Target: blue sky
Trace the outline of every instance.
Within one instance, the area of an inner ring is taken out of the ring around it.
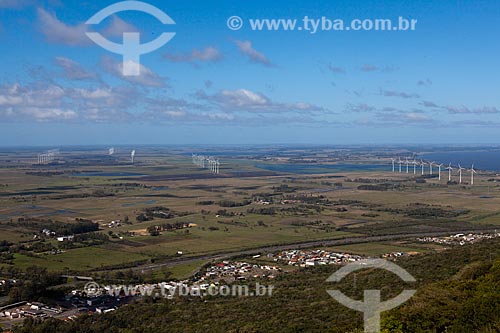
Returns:
[[[500,88],[499,43],[500,2],[496,1],[228,1],[146,1],[168,14],[177,24],[165,26],[147,14],[127,11],[109,17],[98,26],[87,26],[84,22],[101,9],[118,1],[0,0],[0,39],[3,46],[0,56],[0,145],[145,144],[303,143],[334,144],[369,143],[497,143],[500,138]],[[314,34],[304,31],[251,31],[248,19],[301,19],[306,16],[317,19],[323,17],[342,20],[387,18],[396,21],[399,16],[418,20],[415,31],[319,31]],[[119,42],[124,31],[139,31],[143,42],[151,40],[167,30],[177,35],[159,50],[141,56],[141,76],[125,78],[121,71],[121,56],[102,49],[85,35],[85,31],[98,31],[111,40]],[[225,23],[233,14],[243,18],[243,27],[236,31],[230,30]]]

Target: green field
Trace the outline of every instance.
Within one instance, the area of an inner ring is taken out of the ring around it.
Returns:
[[[374,172],[344,170],[322,174],[298,174],[268,171],[254,166],[259,163],[283,163],[291,160],[282,157],[271,161],[229,155],[221,159],[221,173],[216,175],[191,163],[191,157],[182,150],[166,150],[158,148],[143,148],[140,159],[133,166],[126,156],[109,157],[87,150],[89,158],[81,160],[79,153],[66,152],[64,158],[53,165],[33,165],[28,152],[18,155],[16,161],[3,156],[0,163],[0,241],[7,241],[16,252],[14,259],[4,258],[0,265],[24,268],[32,264],[40,265],[52,270],[84,271],[136,266],[139,261],[143,264],[168,260],[181,251],[185,257],[204,254],[212,254],[308,241],[377,235],[486,228],[500,225],[500,216],[497,211],[500,203],[500,189],[492,174],[478,174],[475,186],[448,185],[433,178],[417,184],[413,175],[380,171]],[[99,230],[83,237],[107,237],[96,242],[84,241],[66,248],[52,237],[41,235],[41,229],[54,223],[74,224],[76,219],[89,220],[99,224]],[[388,252],[423,252],[426,248],[394,243],[374,243],[342,246],[337,249],[368,255],[378,255]],[[139,216],[155,206],[172,214],[167,218],[153,216],[147,220],[137,220]],[[183,222],[190,228],[163,230],[155,237],[150,234],[150,228]],[[353,158],[356,163],[382,163],[374,153],[367,152]],[[192,267],[179,268],[176,276],[186,275]],[[121,220],[121,225],[111,228],[107,225],[114,220]],[[322,158],[325,164],[336,164],[338,160]],[[302,150],[295,153],[306,159],[307,151]],[[50,248],[64,252],[52,255]],[[377,185],[367,189],[367,185]]]

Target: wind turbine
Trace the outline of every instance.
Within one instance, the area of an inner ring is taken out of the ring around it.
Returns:
[[[392,164],[392,171],[394,174],[395,170],[395,159],[393,158],[391,158]]]
[[[462,170],[463,170],[465,169],[461,167],[459,163],[458,167],[459,173],[459,182],[461,185],[462,181]]]
[[[408,175],[409,171],[409,161],[407,156],[406,158],[406,172]]]
[[[442,163],[436,166],[438,166],[438,179],[441,180],[441,168],[443,165]]]
[[[108,153],[108,155],[113,155],[114,153],[114,147],[110,147],[112,148],[109,148]]]
[[[451,173],[453,169],[451,165],[451,162],[450,162],[448,167],[445,169],[448,170],[448,181],[451,182]]]
[[[413,163],[413,173],[415,176],[416,172],[416,167],[418,163],[416,160],[413,160],[412,165]]]
[[[471,185],[474,185],[474,174],[477,173],[474,169],[474,164],[472,164],[471,171]]]
[[[424,173],[425,163],[422,159],[421,161],[421,174],[423,177]]]
[[[433,171],[432,167],[435,162],[429,162],[430,169],[430,173],[428,174],[433,175]]]
[[[402,171],[402,161],[399,157],[398,159],[399,169],[399,173],[403,172]]]
[[[131,153],[130,157],[131,155],[131,163],[134,163],[135,151],[136,150],[132,150]]]

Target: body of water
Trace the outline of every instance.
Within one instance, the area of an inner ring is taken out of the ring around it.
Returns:
[[[376,164],[299,164],[289,163],[273,164],[257,163],[255,167],[267,170],[286,173],[307,174],[335,173],[348,172],[385,171],[389,170],[388,165]]]
[[[451,162],[455,167],[459,164],[463,167],[470,168],[473,163],[475,168],[476,169],[494,171],[500,171],[500,151],[479,151],[477,152],[467,151],[465,152],[450,152],[434,153],[424,154],[418,157],[427,160],[445,164],[447,165]]]

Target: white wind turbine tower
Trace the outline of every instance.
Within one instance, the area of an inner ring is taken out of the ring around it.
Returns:
[[[463,183],[462,182],[462,170],[463,170],[465,169],[461,167],[459,163],[458,167],[459,173],[459,184]]]
[[[443,165],[442,163],[436,166],[438,166],[438,179],[441,180],[441,168]]]
[[[131,155],[131,163],[134,163],[135,152],[136,154],[135,150],[132,150],[131,153],[130,157]]]
[[[429,174],[432,175],[433,175],[433,171],[432,166],[433,166],[435,162],[431,162],[433,161],[429,162],[429,167],[430,167],[429,171],[430,169]]]
[[[393,158],[391,158],[392,164],[392,171],[394,174],[395,170],[395,159]]]
[[[409,161],[407,156],[406,158],[406,172],[408,175],[409,171]]]
[[[416,160],[413,160],[412,165],[413,163],[413,174],[416,175],[416,167],[418,163]]]
[[[474,174],[477,173],[474,168],[474,164],[472,164],[471,171],[471,185],[474,185]]]
[[[399,173],[403,172],[402,171],[402,161],[399,157],[398,159],[399,169]]]
[[[424,173],[425,163],[422,159],[421,161],[421,174],[423,177]]]
[[[446,169],[447,171],[448,169],[448,181],[451,182],[451,174],[453,169],[451,165],[451,161],[449,165]]]
[[[110,147],[112,148],[109,148],[108,153],[108,155],[113,155],[114,153],[114,147]]]

